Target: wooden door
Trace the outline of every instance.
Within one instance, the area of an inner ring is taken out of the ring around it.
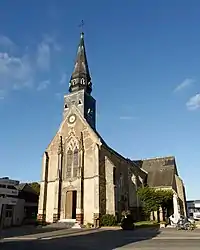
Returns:
[[[72,219],[72,215],[73,199],[73,191],[67,191],[66,194],[65,210],[65,218],[68,219]]]

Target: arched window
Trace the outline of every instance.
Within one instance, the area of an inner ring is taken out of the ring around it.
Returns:
[[[85,79],[83,77],[81,80],[81,84],[84,85],[85,83]]]
[[[78,151],[77,146],[74,151],[73,160],[73,177],[77,177],[78,175],[79,166],[78,165]]]
[[[73,152],[70,148],[67,152],[67,156],[66,169],[67,167],[66,172],[66,177],[69,178],[71,177],[72,170],[73,156]]]

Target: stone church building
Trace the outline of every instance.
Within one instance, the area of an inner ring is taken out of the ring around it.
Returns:
[[[87,60],[83,33],[81,33],[80,41],[74,68],[69,85],[69,94],[64,96],[63,119],[56,134],[46,149],[43,156],[41,184],[38,213],[38,220],[49,222],[64,221],[77,221],[82,224],[92,223],[102,215],[107,214],[120,215],[122,211],[130,209],[135,215],[135,219],[139,219],[140,209],[140,203],[135,190],[146,184],[155,187],[173,189],[178,201],[182,199],[182,213],[185,213],[185,195],[184,186],[178,174],[174,157],[157,158],[148,160],[134,161],[124,157],[108,146],[96,130],[96,100],[91,96],[92,88],[92,84]]]

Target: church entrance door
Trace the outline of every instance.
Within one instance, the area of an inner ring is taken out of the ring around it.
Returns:
[[[77,191],[68,191],[66,192],[66,196],[65,213],[65,218],[68,219],[76,219],[76,209],[77,195]]]

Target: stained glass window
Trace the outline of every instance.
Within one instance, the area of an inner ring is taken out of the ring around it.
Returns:
[[[67,168],[66,175],[67,178],[71,177],[72,168],[73,154],[72,150],[70,148],[67,153],[67,163],[66,161],[67,165],[66,164]]]
[[[78,175],[79,166],[78,165],[78,150],[76,147],[74,151],[73,164],[73,177],[77,177]]]

